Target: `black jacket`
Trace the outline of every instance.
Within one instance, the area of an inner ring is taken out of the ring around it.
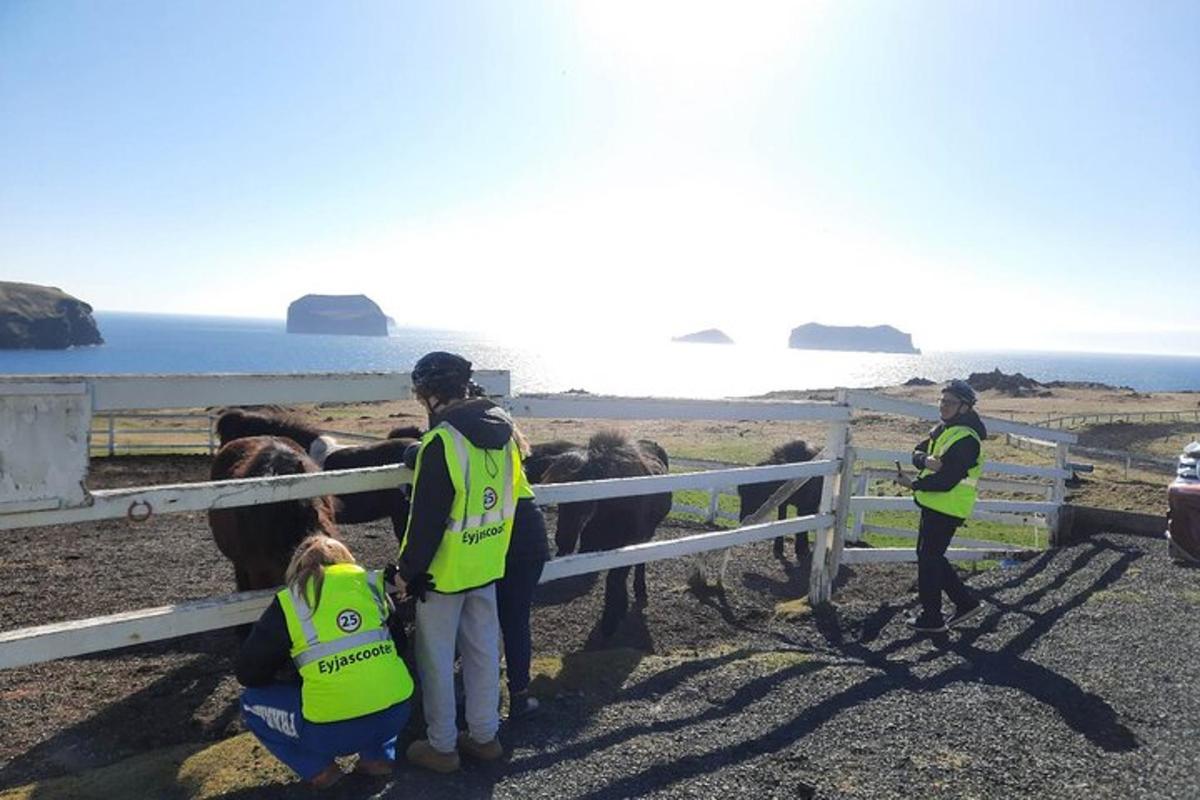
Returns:
[[[948,491],[953,488],[966,477],[970,468],[976,464],[980,454],[980,441],[986,439],[987,433],[984,424],[974,410],[970,410],[944,423],[940,423],[931,430],[928,438],[919,444],[913,452],[912,464],[919,469],[924,469],[928,451],[934,441],[947,427],[964,426],[972,428],[979,436],[979,442],[973,437],[963,437],[950,446],[941,458],[942,466],[939,471],[913,481],[913,489],[925,491]]]
[[[399,556],[398,573],[408,583],[416,576],[427,572],[441,542],[454,498],[454,489],[449,474],[442,439],[436,438],[427,444],[421,456],[422,465],[418,483],[413,488],[412,503],[404,547]],[[513,435],[513,423],[507,412],[487,399],[479,398],[455,405],[443,414],[434,415],[430,420],[431,429],[445,420],[477,447],[488,449],[499,449],[505,446]],[[509,558],[548,558],[545,528],[540,511],[529,499],[518,501]]]
[[[278,682],[299,683],[301,679],[290,658],[291,640],[279,601],[276,597],[268,608],[253,626],[249,635],[242,645],[236,658],[235,671],[238,682],[245,687],[262,686]],[[399,654],[405,652],[406,637],[398,616],[393,612],[389,617],[387,624]]]

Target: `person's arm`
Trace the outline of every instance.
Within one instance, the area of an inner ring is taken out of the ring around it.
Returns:
[[[249,636],[242,645],[236,658],[235,669],[236,678],[241,685],[249,687],[266,685],[275,682],[278,671],[290,662],[291,643],[282,609],[276,597],[252,628]]]
[[[940,460],[941,466],[937,471],[913,481],[913,489],[925,491],[949,491],[967,476],[968,472],[978,460],[980,453],[980,442],[973,436],[965,436],[949,447]]]
[[[454,487],[449,475],[443,441],[440,437],[434,437],[424,446],[420,455],[420,470],[412,488],[411,509],[403,547],[397,564],[399,577],[407,584],[416,576],[426,573],[441,543],[454,499]]]
[[[936,438],[941,433],[941,426],[940,424],[932,428],[927,438],[924,439],[914,448],[911,459],[913,466],[919,470],[924,470],[927,466],[926,462],[928,457],[929,450]]]

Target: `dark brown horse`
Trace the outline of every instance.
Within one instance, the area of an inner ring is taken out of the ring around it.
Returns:
[[[319,497],[227,509],[212,509],[208,513],[210,527],[218,548],[234,564],[236,586],[239,591],[270,588],[282,585],[287,567],[296,545],[309,535],[322,534],[338,538],[331,497]],[[218,480],[315,473],[320,470],[301,448],[290,439],[270,436],[254,436],[234,440],[220,448],[210,471],[212,480]]]
[[[788,506],[795,508],[798,516],[814,515],[818,512],[824,477],[813,477],[786,499],[778,508],[777,519],[786,519]],[[785,481],[768,482],[739,485],[738,490],[740,501],[740,519],[744,520],[758,510]],[[818,453],[801,440],[794,440],[775,449],[765,461],[759,462],[759,466],[811,461]],[[795,535],[795,552],[798,560],[806,560],[810,558],[808,533],[800,533]],[[778,558],[783,556],[783,537],[774,539],[774,553]]]
[[[224,411],[218,419],[216,428],[222,444],[245,436],[270,435],[290,438],[314,458],[319,468],[328,471],[342,470],[402,463],[405,450],[420,439],[422,432],[416,425],[393,428],[384,440],[357,445],[343,446],[301,418],[282,409],[270,409],[254,411],[236,408]],[[335,518],[339,524],[356,524],[390,517],[397,540],[401,538],[407,521],[409,505],[405,487],[339,495],[335,497]]]
[[[556,537],[557,557],[576,551],[585,552],[614,549],[651,540],[658,526],[670,511],[672,500],[670,491],[657,494],[565,503],[559,506]],[[666,474],[669,467],[667,453],[656,444],[648,441],[631,442],[619,433],[605,432],[591,437],[586,448],[568,450],[558,455],[546,467],[541,477],[544,484]],[[628,608],[627,582],[630,566],[613,568],[607,572],[604,610],[601,621],[601,633],[606,638],[613,634]],[[636,601],[646,603],[645,564],[635,566],[634,590]]]

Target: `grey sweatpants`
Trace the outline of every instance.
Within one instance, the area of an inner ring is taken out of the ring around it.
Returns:
[[[454,686],[454,664],[456,647],[462,659],[463,682],[466,696],[466,718],[469,734],[474,741],[484,743],[495,739],[499,725],[500,658],[495,584],[457,594],[442,594],[431,590],[416,606],[415,654],[421,685],[428,740],[435,749],[448,753],[456,748],[457,734]]]

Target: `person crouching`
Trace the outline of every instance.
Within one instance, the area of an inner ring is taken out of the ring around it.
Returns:
[[[358,753],[357,772],[378,776],[390,774],[394,768],[396,739],[409,717],[413,682],[388,625],[393,608],[381,572],[363,570],[343,543],[325,536],[312,536],[299,544],[286,572],[286,584],[253,627],[238,656],[235,674],[245,689],[240,703],[247,727],[274,756],[318,789],[333,785],[343,774],[333,758]],[[283,669],[290,678],[279,682],[276,675]]]

